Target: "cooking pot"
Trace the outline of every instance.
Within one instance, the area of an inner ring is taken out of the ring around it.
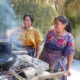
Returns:
[[[4,70],[8,70],[14,63],[16,59],[16,57],[13,53],[12,55],[12,44],[10,42],[6,41],[2,41],[4,40],[0,41],[0,69]]]

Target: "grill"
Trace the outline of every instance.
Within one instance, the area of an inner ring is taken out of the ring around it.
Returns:
[[[6,40],[4,39],[0,39],[0,69],[3,70],[9,70],[9,69],[14,63],[16,59],[16,57],[13,53],[12,55],[12,44]]]

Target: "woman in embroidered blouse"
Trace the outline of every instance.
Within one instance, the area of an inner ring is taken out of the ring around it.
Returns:
[[[40,59],[48,63],[49,63],[50,67],[50,70],[48,71],[52,72],[63,71],[67,70],[69,71],[68,75],[70,76],[71,75],[70,71],[70,67],[73,59],[74,49],[74,39],[71,33],[71,27],[70,23],[66,17],[64,16],[59,16],[55,18],[54,21],[54,29],[50,30],[47,35],[46,42],[45,42],[43,50],[40,56]],[[67,77],[65,76],[57,78],[60,80],[67,80]]]
[[[38,30],[32,27],[32,25],[34,21],[34,19],[32,15],[30,14],[26,14],[25,16],[24,14],[23,20],[24,26],[22,27],[15,28],[11,30],[9,30],[6,32],[6,36],[10,38],[11,37],[13,37],[14,34],[18,39],[17,44],[20,40],[22,44],[26,49],[27,49],[30,56],[34,57],[35,56],[37,58],[39,54],[39,50],[41,39],[40,34]],[[12,39],[13,39],[14,38],[12,38]],[[35,53],[35,54],[34,55],[34,53]]]

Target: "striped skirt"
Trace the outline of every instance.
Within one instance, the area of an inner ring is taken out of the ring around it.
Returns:
[[[54,66],[53,73],[63,71],[67,70],[66,69],[66,60],[65,62],[66,58],[65,59],[60,56],[59,54],[49,53],[46,51],[41,55],[40,59],[48,63],[50,66],[51,68],[51,65],[54,65],[53,68]],[[61,76],[63,77],[58,77],[58,80],[67,80],[67,77],[65,76]],[[50,70],[51,69],[47,70],[50,71]]]

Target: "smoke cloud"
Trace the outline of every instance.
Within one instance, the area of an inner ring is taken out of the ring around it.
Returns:
[[[5,33],[6,30],[11,29],[18,26],[22,25],[22,23],[17,17],[14,10],[13,11],[12,0],[0,0],[0,37],[3,37]]]

